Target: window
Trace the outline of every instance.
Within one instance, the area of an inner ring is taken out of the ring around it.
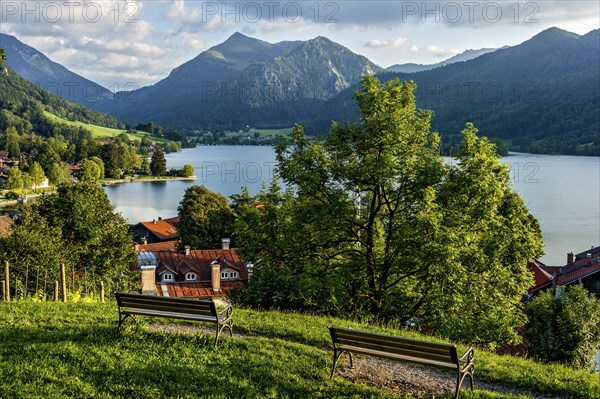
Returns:
[[[171,273],[164,273],[163,276],[162,281],[165,282],[170,282],[174,280],[173,278],[173,274]]]
[[[224,279],[231,279],[239,277],[237,271],[224,271],[226,272],[221,272],[221,278]]]
[[[186,282],[187,281],[195,281],[196,279],[196,274],[192,272],[190,272],[185,275]]]

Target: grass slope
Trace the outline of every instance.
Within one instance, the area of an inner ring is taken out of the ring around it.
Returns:
[[[98,139],[112,139],[120,134],[125,133],[129,136],[130,140],[142,140],[140,139],[149,133],[140,131],[134,133],[129,133],[125,130],[111,128],[94,125],[77,121],[71,121],[59,117],[46,111],[43,113],[49,118],[55,121],[69,125],[86,128],[92,132],[92,137]],[[150,136],[150,139],[154,142],[159,142],[164,143],[169,140],[155,136]]]
[[[19,301],[0,305],[0,398],[393,398],[391,393],[339,378],[329,379],[331,360],[330,340],[326,326],[332,324],[391,333],[392,329],[329,318],[287,313],[235,309],[234,314],[236,337],[222,336],[218,350],[213,348],[213,334],[186,335],[149,330],[143,327],[151,318],[142,318],[137,325],[127,321],[123,335],[115,336],[117,309],[115,303],[62,303]],[[540,365],[530,360],[501,357],[478,350],[476,354],[476,375],[486,380],[562,396],[600,398],[600,376],[560,366]],[[508,398],[513,396],[481,391],[470,392],[462,391],[461,398]],[[155,322],[197,325],[192,323],[156,319]]]

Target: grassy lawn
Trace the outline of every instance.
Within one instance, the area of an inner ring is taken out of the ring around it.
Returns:
[[[44,114],[49,118],[68,125],[87,128],[92,132],[92,137],[98,139],[111,139],[120,134],[125,133],[129,136],[130,140],[139,140],[149,133],[139,131],[135,134],[126,132],[126,130],[123,130],[93,125],[77,121],[71,121],[64,119],[45,111]],[[168,140],[160,137],[150,136],[150,139],[154,142],[159,142],[163,143],[168,142]]]
[[[329,379],[331,360],[330,340],[326,326],[332,324],[392,333],[391,329],[335,319],[297,314],[236,309],[234,315],[236,337],[222,336],[218,350],[213,348],[214,335],[201,333],[189,335],[150,330],[143,326],[153,319],[141,318],[139,323],[126,322],[123,335],[116,336],[117,307],[115,303],[63,303],[20,301],[0,304],[0,398],[387,398],[398,397],[391,393],[340,378]],[[540,365],[530,360],[501,357],[478,350],[476,354],[476,375],[483,379],[561,396],[600,398],[600,377],[561,366]],[[513,396],[481,391],[473,393],[462,391],[461,398],[508,398]],[[157,319],[152,322],[197,325],[193,323]]]

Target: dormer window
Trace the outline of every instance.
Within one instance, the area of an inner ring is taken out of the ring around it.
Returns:
[[[174,281],[174,277],[172,273],[164,273],[162,279],[163,282],[170,282]]]
[[[196,279],[196,273],[191,272],[187,272],[189,273],[186,273],[185,278],[186,281],[195,281]]]
[[[231,279],[239,277],[237,271],[223,271],[225,272],[221,272],[221,279]]]

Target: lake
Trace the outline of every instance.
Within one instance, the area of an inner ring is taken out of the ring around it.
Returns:
[[[579,252],[600,244],[600,158],[522,154],[513,154],[501,160],[510,166],[513,186],[524,200],[530,211],[540,221],[545,245],[545,254],[540,260],[549,265],[565,265],[566,253],[572,250]],[[226,196],[239,193],[245,185],[252,195],[259,191],[263,182],[271,180],[276,162],[273,148],[268,146],[201,146],[166,155],[168,168],[181,168],[185,163],[193,164],[197,177],[196,181],[172,181],[127,183],[105,188],[111,203],[132,224],[144,220],[151,220],[160,216],[164,218],[177,215],[177,207],[186,189],[194,184],[203,185]]]

